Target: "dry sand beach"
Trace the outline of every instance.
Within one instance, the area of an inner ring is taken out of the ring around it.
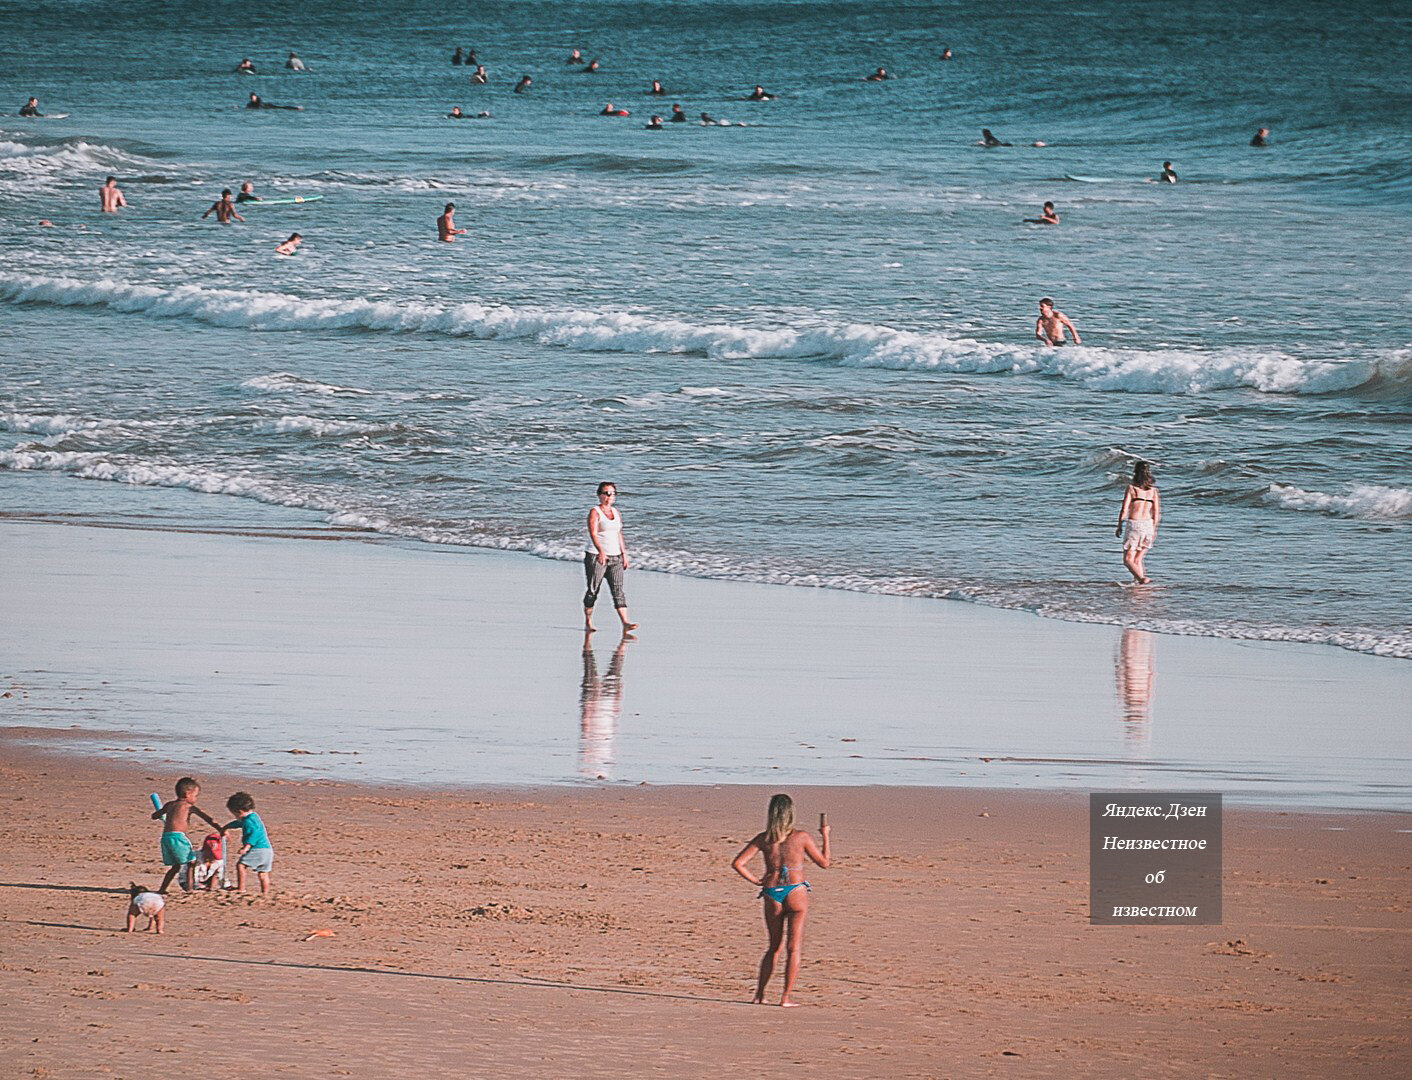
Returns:
[[[5,1076],[137,1076],[175,1070],[206,1075],[392,1076],[443,1072],[466,1076],[703,1076],[764,1068],[806,1068],[811,1076],[1303,1077],[1404,1075],[1412,1064],[1409,1035],[1412,838],[1401,815],[1316,815],[1249,810],[1228,812],[1224,926],[1125,929],[1087,926],[1087,802],[1079,796],[889,788],[794,789],[804,816],[826,809],[835,830],[836,865],[816,882],[797,1011],[747,1006],[762,937],[754,891],[728,871],[728,860],[759,822],[769,788],[729,787],[438,791],[204,775],[202,802],[214,809],[237,784],[253,792],[278,850],[274,896],[202,894],[170,900],[165,936],[120,933],[128,880],[154,881],[157,830],[133,805],[186,766],[147,769],[17,748],[6,739],[2,778],[7,807],[0,839],[1,1070]]]

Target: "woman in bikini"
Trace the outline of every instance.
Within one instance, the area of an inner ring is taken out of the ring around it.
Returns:
[[[1147,462],[1138,461],[1135,466],[1132,482],[1126,488],[1120,511],[1116,535],[1123,538],[1123,561],[1137,584],[1146,584],[1151,581],[1145,574],[1144,557],[1154,542],[1161,515],[1161,499]]]
[[[754,1004],[763,1004],[766,985],[771,977],[781,944],[787,933],[785,983],[780,1003],[781,1007],[795,1007],[790,998],[798,974],[810,889],[803,872],[805,857],[824,870],[830,864],[830,830],[822,817],[820,827],[821,849],[806,832],[794,828],[794,805],[789,795],[776,794],[769,803],[766,829],[751,840],[733,860],[732,869],[760,889],[769,944],[760,964]],[[766,870],[758,880],[745,868],[757,853],[763,854]]]

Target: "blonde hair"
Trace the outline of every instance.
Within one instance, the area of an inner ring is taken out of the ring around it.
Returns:
[[[770,801],[767,816],[767,823],[764,835],[766,842],[772,844],[781,842],[794,831],[794,806],[791,797],[786,794],[775,794]]]

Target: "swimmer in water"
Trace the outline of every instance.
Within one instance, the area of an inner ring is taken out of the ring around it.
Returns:
[[[663,118],[658,115],[652,115],[647,125],[645,125],[647,130],[663,130]]]
[[[236,203],[255,202],[261,201],[259,196],[254,193],[253,188],[253,183],[250,181],[246,181],[241,184],[240,189],[236,197]]]
[[[604,116],[612,116],[617,117],[630,115],[628,110],[618,109],[610,102],[605,104],[599,115]]]
[[[240,73],[253,75],[257,73],[255,67],[249,58],[244,58],[237,66],[234,70],[235,73]]]
[[[687,117],[679,103],[672,106],[672,114],[669,120],[674,123],[682,123],[687,122]]]
[[[42,116],[38,108],[38,101],[36,97],[30,97],[27,102],[19,111],[18,116],[34,118]]]
[[[221,194],[220,199],[213,204],[202,216],[202,221],[214,212],[217,216],[217,221],[221,224],[228,224],[233,220],[244,222],[244,218],[240,216],[236,210],[230,189],[224,189]]]
[[[761,101],[774,100],[775,95],[766,92],[761,85],[757,84],[753,89],[747,100],[754,101]]]
[[[565,61],[565,65],[581,65],[585,63],[582,57],[581,50],[576,47]]]
[[[485,66],[477,65],[473,74],[469,79],[473,84],[480,85],[485,85],[488,81],[488,77],[484,67]]]
[[[292,71],[308,71],[307,67],[303,61],[293,52],[290,53],[285,65],[285,68]]]
[[[1260,127],[1257,132],[1250,141],[1251,147],[1264,147],[1268,146],[1269,129],[1266,127]]]
[[[1059,224],[1060,219],[1055,209],[1055,204],[1051,201],[1047,201],[1043,205],[1041,217],[1033,219],[1025,219],[1026,223],[1053,225]]]
[[[647,93],[654,96],[661,96],[665,95],[665,91],[659,80],[654,79],[651,83],[651,87]]]
[[[1065,330],[1072,336],[1074,345],[1081,345],[1081,340],[1075,327],[1066,315],[1054,309],[1052,299],[1046,297],[1039,301],[1039,316],[1035,325],[1035,337],[1049,346],[1061,346],[1065,344]]]
[[[463,50],[461,47],[457,47],[451,59],[451,64],[454,66],[461,66],[463,63]]]
[[[1178,183],[1178,178],[1170,161],[1164,161],[1162,172],[1159,178],[1161,182],[1173,184]]]
[[[119,209],[127,205],[121,190],[117,186],[117,182],[115,176],[109,175],[100,189],[100,208],[102,213],[114,213]]]
[[[467,48],[464,63],[465,66],[477,66],[478,63],[474,49]]]
[[[600,69],[600,64],[599,60],[595,59],[582,69],[584,73],[597,73]]]
[[[891,77],[884,68],[879,67],[875,72],[865,77],[865,81],[888,81]]]
[[[448,118],[457,119],[467,118],[459,106],[453,106],[452,110],[447,115]]]
[[[532,83],[531,77],[527,75],[523,75],[512,91],[518,95],[529,89]]]
[[[454,242],[454,237],[458,235],[464,235],[466,230],[455,226],[454,219],[455,203],[447,203],[441,216],[437,218],[438,240],[445,242]]]
[[[1009,147],[1013,145],[1011,143],[999,141],[988,128],[982,128],[982,135],[980,145],[988,148],[1001,147]]]
[[[265,102],[257,94],[252,92],[245,108],[255,110],[272,110],[303,111],[303,106],[282,105]]]
[[[940,59],[944,61],[948,61],[952,59],[952,51],[950,47],[945,47],[940,55]]]
[[[284,256],[292,256],[298,248],[302,242],[302,235],[296,232],[292,234],[287,240],[281,243],[274,249],[276,254]]]

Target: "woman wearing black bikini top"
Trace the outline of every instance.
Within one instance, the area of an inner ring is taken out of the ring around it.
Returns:
[[[1151,580],[1145,575],[1144,558],[1154,541],[1161,514],[1161,499],[1147,462],[1140,461],[1135,464],[1132,482],[1127,486],[1121,507],[1116,535],[1123,538],[1123,562],[1138,584],[1147,584]]]

